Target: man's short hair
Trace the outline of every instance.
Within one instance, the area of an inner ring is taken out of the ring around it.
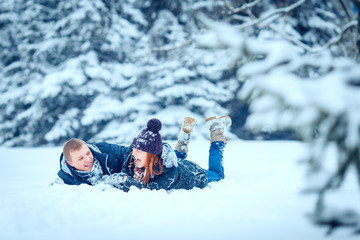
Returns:
[[[80,139],[74,138],[73,138],[69,140],[64,144],[63,151],[63,153],[67,161],[72,161],[70,153],[71,151],[80,149],[82,145],[86,145],[86,142]]]

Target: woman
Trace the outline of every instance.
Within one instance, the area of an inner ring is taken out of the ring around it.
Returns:
[[[204,170],[198,165],[190,161],[186,160],[187,154],[187,147],[192,129],[196,122],[193,118],[185,117],[179,136],[175,151],[173,151],[169,144],[163,143],[159,132],[162,126],[160,120],[156,119],[152,119],[148,121],[147,126],[132,142],[133,151],[129,158],[124,163],[122,172],[123,178],[122,189],[128,191],[131,186],[135,186],[139,188],[157,189],[163,189],[167,190],[176,189],[191,189],[194,187],[204,188],[209,182],[218,181],[224,178],[224,170],[222,165],[223,153],[227,138],[224,137],[224,130],[231,125],[231,120],[229,116],[223,116],[219,118],[213,117],[206,119],[206,124],[210,130],[211,144],[209,154],[209,170]]]

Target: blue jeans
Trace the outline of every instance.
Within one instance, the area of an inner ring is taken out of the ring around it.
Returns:
[[[224,178],[224,169],[222,164],[223,156],[223,152],[225,145],[223,142],[214,142],[210,144],[209,157],[209,168],[208,170],[204,169],[205,170],[207,174],[208,182],[215,182],[219,181]],[[176,149],[175,152],[176,154],[179,159],[186,159],[187,155],[187,154],[182,152],[178,152]]]

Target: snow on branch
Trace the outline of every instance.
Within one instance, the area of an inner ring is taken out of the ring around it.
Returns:
[[[337,36],[333,38],[326,44],[322,47],[318,49],[315,49],[314,52],[322,51],[323,50],[330,47],[331,46],[340,42],[342,39],[344,35],[347,31],[353,27],[356,27],[358,24],[359,23],[355,20],[346,24],[343,28],[340,34]]]
[[[334,57],[326,50],[314,53],[304,52],[291,42],[276,40],[260,40],[253,38],[245,38],[228,24],[212,22],[206,18],[202,18],[212,32],[212,37],[217,36],[218,41],[211,41],[213,47],[225,48],[226,46],[239,54],[238,58],[244,58],[245,52],[247,62],[242,62],[237,71],[237,78],[244,82],[239,94],[239,100],[248,102],[250,109],[250,115],[246,122],[246,127],[254,131],[272,131],[291,130],[295,131],[301,140],[309,145],[308,155],[304,157],[308,172],[306,191],[317,194],[318,200],[315,211],[314,219],[325,222],[322,209],[327,209],[324,199],[328,192],[341,187],[352,168],[356,169],[355,177],[360,181],[360,153],[359,149],[360,141],[360,71],[359,64],[351,59]],[[353,26],[356,22],[351,22],[345,26],[341,34]],[[224,36],[224,28],[228,34],[225,41]],[[358,219],[356,224],[360,224]]]
[[[248,3],[245,4],[238,8],[234,8],[225,0],[224,0],[225,4],[225,5],[229,10],[230,8],[230,14],[235,14],[241,12],[242,12],[253,7],[259,3],[260,1],[261,0],[256,0],[252,2]]]
[[[358,25],[358,21],[351,21],[344,25],[341,32],[336,36],[330,39],[327,43],[322,46],[314,48],[306,44],[300,40],[296,38],[285,33],[282,26],[280,30],[280,28],[275,26],[274,21],[285,14],[288,14],[295,9],[299,7],[307,1],[305,0],[300,0],[288,6],[283,8],[279,8],[268,12],[257,18],[251,13],[250,9],[255,6],[260,2],[258,1],[254,1],[250,3],[245,4],[238,8],[234,8],[228,3],[225,4],[229,10],[232,19],[237,20],[245,22],[235,27],[240,30],[256,26],[263,28],[268,27],[272,30],[277,33],[285,39],[295,45],[300,47],[306,51],[312,53],[320,52],[340,42],[343,38],[346,32],[352,28]],[[249,16],[237,15],[233,15],[241,12],[245,12]]]
[[[356,62],[347,61],[340,63],[345,59],[334,59],[329,56],[308,56],[306,61],[301,60],[302,55],[289,52],[290,48],[286,48],[287,53],[292,58],[277,58],[281,65],[271,64],[265,64],[266,60],[256,61],[250,66],[254,71],[239,70],[239,74],[247,72],[248,79],[240,92],[240,98],[250,104],[251,113],[245,125],[253,130],[265,130],[269,131],[284,130],[294,130],[303,141],[309,144],[308,154],[305,158],[308,171],[306,192],[316,193],[318,200],[315,211],[321,215],[314,218],[323,217],[320,210],[325,208],[325,196],[332,190],[340,188],[343,184],[345,179],[350,173],[352,168],[356,168],[356,178],[360,180],[360,167],[358,162],[360,158],[359,146],[360,142],[360,116],[359,112],[360,106],[360,89],[352,81],[360,82],[360,75],[359,66]],[[309,71],[316,72],[320,76],[314,79],[308,78],[300,78],[293,72],[302,71],[306,66],[313,65],[316,60],[321,69],[329,69],[322,73],[315,69]],[[272,48],[264,58],[276,59],[273,55],[278,55],[276,48]],[[359,217],[353,225],[360,224],[360,220]],[[267,71],[263,71],[264,65],[268,65]],[[346,224],[339,221],[339,225]]]
[[[320,47],[316,48],[312,48],[298,40],[297,39],[285,34],[285,33],[277,28],[272,24],[267,25],[271,28],[271,29],[281,35],[285,39],[298,46],[302,48],[306,51],[312,53],[320,52],[330,47],[335,44],[339,43],[342,39],[344,35],[347,31],[353,27],[356,27],[358,23],[354,20],[346,24],[343,28],[339,35],[334,37],[327,42],[327,43]]]
[[[279,15],[286,14],[305,3],[306,0],[301,0],[297,2],[284,8],[280,8],[273,11],[269,12],[260,18],[259,19],[255,19],[249,22],[237,26],[238,29],[242,29],[257,25],[260,25],[270,18],[274,16]]]
[[[183,48],[190,45],[195,41],[194,38],[191,38],[191,39],[182,43],[170,44],[172,45],[167,45],[160,47],[154,47],[150,49],[153,51],[164,51],[166,52],[175,50]]]

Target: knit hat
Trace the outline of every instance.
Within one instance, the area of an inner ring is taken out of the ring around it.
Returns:
[[[160,136],[159,132],[161,129],[162,125],[161,121],[155,118],[151,119],[147,122],[147,128],[143,129],[139,135],[133,139],[131,146],[139,150],[149,153],[157,155],[161,154],[162,150],[162,141],[161,134]]]

